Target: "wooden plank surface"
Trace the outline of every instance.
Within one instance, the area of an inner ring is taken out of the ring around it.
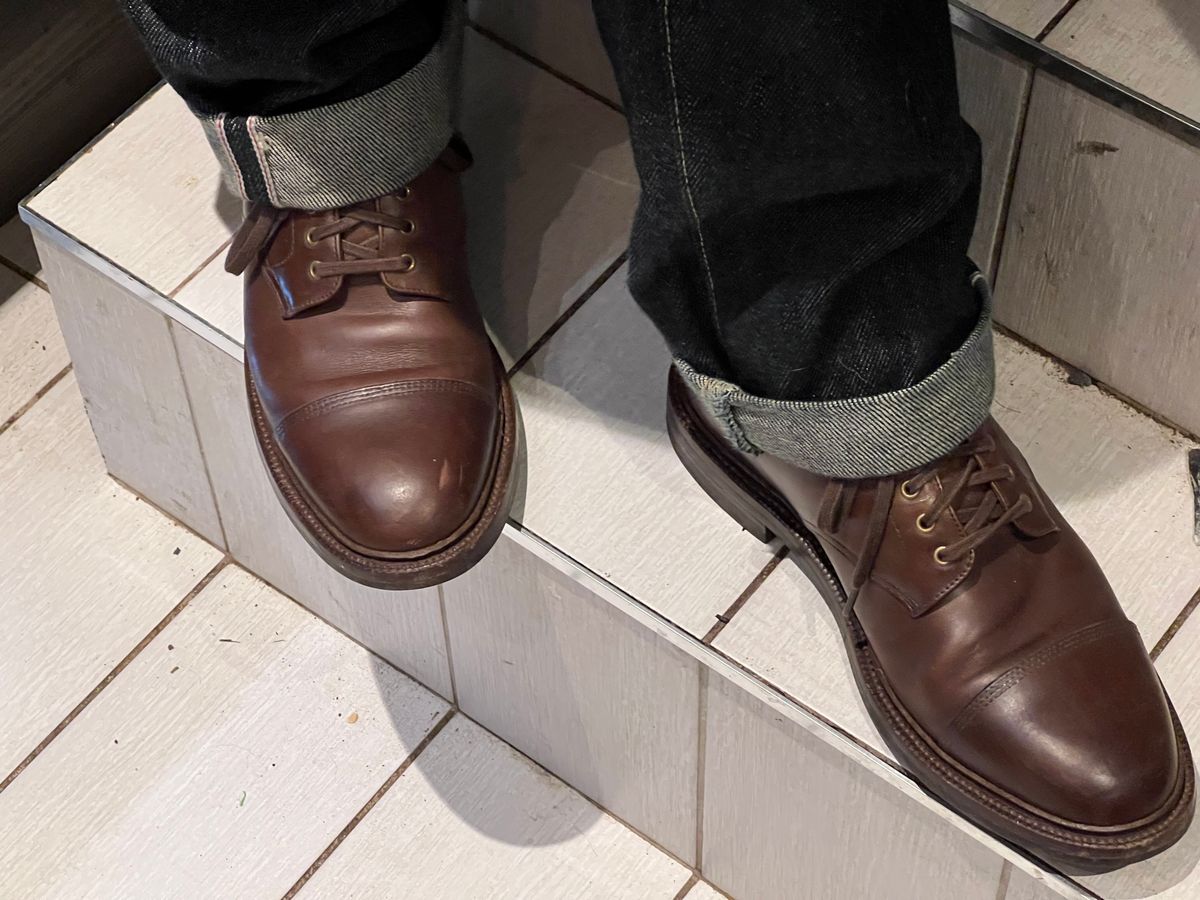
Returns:
[[[472,20],[557,71],[615,103],[621,102],[609,61],[598,32],[590,0],[468,0],[468,10]]]
[[[476,164],[463,176],[469,224],[471,276],[479,302],[505,361],[514,363],[625,249],[639,190],[623,116],[472,31],[467,30],[462,131],[476,149]]]
[[[966,0],[966,5],[971,7],[1029,37],[1036,37],[1040,35],[1069,0]]]
[[[237,567],[227,567],[0,796],[0,818],[6,826],[0,857],[6,892],[15,897],[280,898],[418,744],[447,709],[447,705]]]
[[[217,252],[242,219],[242,202],[224,189],[216,162],[199,125],[176,93],[163,86],[29,202],[30,208],[68,236],[83,243],[161,293],[169,294]]]
[[[0,260],[13,268],[33,277],[39,277],[41,267],[29,228],[15,216],[0,226]]]
[[[34,398],[35,394],[69,363],[66,347],[56,319],[50,294],[0,264],[0,427]]]
[[[0,781],[103,679],[221,558],[221,553],[111,481],[98,454],[73,376],[66,377],[0,437],[0,507],[5,525],[0,530],[0,642],[0,716]]]
[[[714,640],[714,646],[885,758],[894,759],[876,731],[857,692],[837,622],[813,585],[791,560],[785,559],[755,592]]]
[[[1080,0],[1046,38],[1046,44],[1088,67],[1194,120],[1200,120],[1200,6],[1192,0]]]

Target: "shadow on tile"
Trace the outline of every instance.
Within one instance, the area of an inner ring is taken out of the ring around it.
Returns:
[[[508,785],[479,783],[477,790],[463,795],[462,784],[457,772],[452,773],[449,784],[439,784],[437,771],[423,766],[419,756],[409,769],[422,772],[442,800],[464,822],[476,831],[496,841],[515,846],[548,846],[572,841],[605,815],[600,809],[584,798],[577,816],[548,815],[533,828],[519,802],[512,802],[513,816],[496,815],[496,802],[489,802],[488,798],[512,790]],[[395,676],[395,669],[374,655],[371,660],[377,683],[382,684]],[[538,776],[554,782],[558,781],[557,777],[521,754],[522,762],[536,770]],[[557,670],[564,675],[566,671],[566,662],[560,659],[546,662],[543,673]],[[388,709],[393,721],[402,722],[406,716],[404,709]],[[564,796],[577,793],[572,787],[562,785]],[[403,777],[390,790],[403,790]]]

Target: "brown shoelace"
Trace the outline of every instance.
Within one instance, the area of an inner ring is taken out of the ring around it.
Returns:
[[[415,227],[412,220],[379,212],[369,206],[370,202],[339,210],[339,218],[327,224],[310,228],[304,235],[306,242],[313,244],[338,235],[342,259],[334,261],[313,261],[309,272],[317,278],[351,275],[364,275],[411,271],[417,263],[409,253],[391,257],[379,256],[380,228],[392,229],[411,234]],[[225,264],[226,270],[232,274],[241,274],[259,257],[288,213],[264,204],[254,204],[232,240]],[[366,240],[351,240],[347,235],[364,225],[377,226]],[[403,198],[409,194],[406,187],[399,195]]]
[[[1002,505],[990,486],[994,483],[1014,478],[1015,474],[1009,464],[984,467],[979,457],[996,449],[992,437],[979,437],[962,445],[940,460],[965,459],[965,464],[956,479],[943,486],[932,508],[918,518],[917,525],[924,530],[932,529],[940,518],[952,510],[962,526],[963,536],[953,543],[938,547],[933,554],[939,565],[948,565],[965,557],[1015,520],[1034,509],[1031,499],[1024,492],[1012,507],[1001,510]],[[861,589],[868,579],[885,533],[895,489],[895,478],[877,479],[865,544],[852,575],[846,611],[850,613]],[[826,490],[818,517],[818,527],[830,534],[836,534],[859,489],[860,482],[833,480]],[[937,466],[931,465],[911,476],[901,484],[901,490],[908,496],[914,496],[937,478]],[[982,488],[976,506],[957,506],[971,488]]]

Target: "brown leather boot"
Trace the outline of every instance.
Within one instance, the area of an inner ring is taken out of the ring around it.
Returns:
[[[747,529],[763,540],[778,536],[830,605],[839,621],[860,692],[877,728],[902,765],[953,808],[1000,836],[1074,871],[1101,871],[1139,860],[1166,849],[1183,835],[1194,813],[1194,776],[1188,744],[1134,625],[1127,620],[1095,559],[1037,484],[1024,459],[995,422],[989,419],[962,447],[925,468],[893,478],[846,482],[819,477],[768,455],[752,456],[732,447],[673,370],[669,386],[668,423],[671,440],[682,462],[709,495]]]
[[[291,518],[318,553],[346,576],[373,587],[404,589],[424,587],[456,577],[478,561],[498,538],[510,507],[516,436],[516,408],[501,363],[485,331],[468,279],[464,213],[457,175],[469,163],[464,150],[452,147],[430,168],[401,191],[344,209],[316,212],[254,209],[231,246],[227,269],[236,273],[248,268],[245,286],[245,350],[247,389],[256,434],[266,465]]]

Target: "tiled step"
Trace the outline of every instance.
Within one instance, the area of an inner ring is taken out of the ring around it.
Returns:
[[[468,181],[476,284],[491,285],[488,318],[509,360],[525,359],[514,377],[525,425],[524,489],[504,538],[480,567],[439,589],[394,596],[351,584],[323,566],[285,519],[257,457],[242,393],[239,282],[220,273],[218,259],[233,220],[202,137],[172,93],[160,90],[31,202],[46,272],[107,464],[124,480],[225,548],[237,562],[368,646],[733,896],[995,898],[1006,886],[1080,897],[1084,889],[997,842],[928,797],[889,757],[860,709],[833,625],[789,562],[742,533],[709,502],[675,462],[663,429],[665,347],[629,298],[618,261],[636,191],[620,117],[611,107],[473,32],[468,35],[466,132],[484,153]],[[1047,488],[1091,543],[1150,645],[1167,636],[1200,585],[1200,550],[1192,541],[1184,439],[1096,389],[1072,386],[1056,364],[1008,339],[1001,339],[998,415],[1026,449]],[[964,52],[968,116],[994,134],[989,176],[1002,194],[1028,76],[1024,66],[974,46]],[[1187,845],[1131,872],[1086,881],[1103,896],[1119,897],[1156,882],[1189,885]],[[1164,672],[1184,717],[1200,717],[1200,690],[1187,679],[1188,641],[1200,640],[1190,619],[1165,647]],[[341,849],[375,868],[386,854],[391,828],[351,834]],[[994,258],[1003,202],[977,233],[982,258]],[[585,295],[588,299],[526,360],[540,336]],[[398,798],[371,812],[413,820]],[[112,195],[121,215],[101,218],[88,211]],[[133,170],[122,159],[157,159],[170,146],[170,161]]]

